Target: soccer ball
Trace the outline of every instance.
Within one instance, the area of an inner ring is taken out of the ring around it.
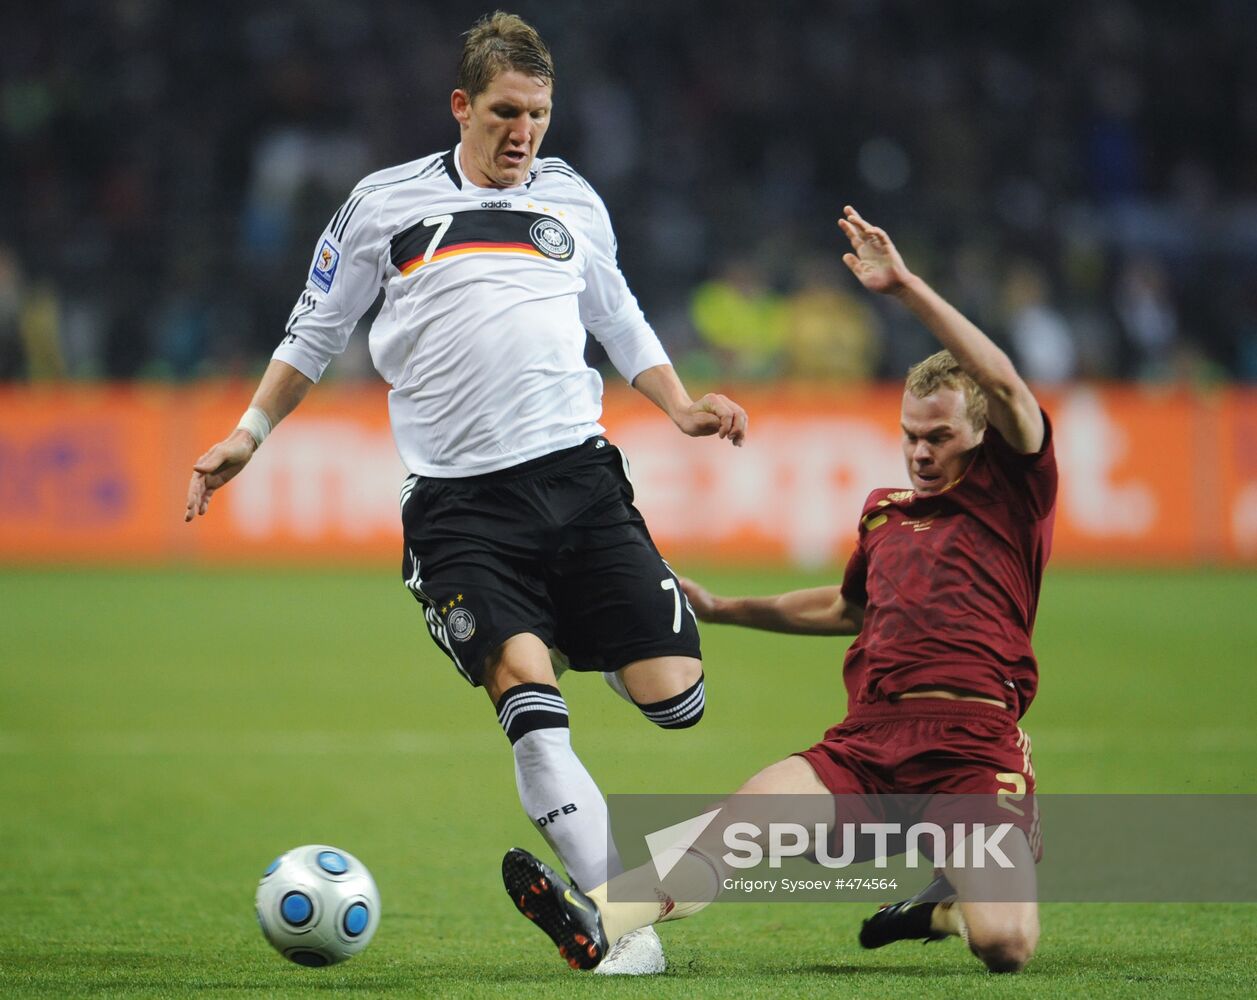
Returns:
[[[381,910],[379,894],[369,870],[357,859],[345,851],[325,845],[306,845],[290,850],[273,861],[265,871],[259,883],[256,896],[256,914],[264,936],[285,958],[304,966],[319,967],[341,962],[364,950],[378,927]]]

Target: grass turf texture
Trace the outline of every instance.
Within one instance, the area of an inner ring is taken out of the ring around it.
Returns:
[[[322,994],[424,996],[696,996],[835,995],[952,997],[980,989],[985,996],[1249,996],[1254,982],[1256,906],[1047,904],[1040,953],[1022,977],[987,977],[958,942],[861,952],[854,937],[867,905],[727,904],[663,929],[671,972],[649,984],[569,973],[540,934],[517,915],[499,884],[500,855],[516,843],[550,857],[517,805],[509,750],[483,693],[470,690],[427,638],[417,607],[388,568],[378,572],[0,571],[0,994],[56,996],[293,996]],[[1257,792],[1257,734],[1254,729],[1257,581],[1241,573],[1051,573],[1044,589],[1037,640],[1044,689],[1027,717],[1043,792]],[[841,714],[841,641],[705,628],[709,712],[699,729],[668,734],[644,722],[592,675],[564,678],[578,751],[608,792],[729,791],[759,767],[809,744]],[[332,969],[306,970],[285,962],[261,939],[251,909],[256,880],[273,855],[304,842],[329,842],[358,854],[373,870],[385,903],[381,928],[365,955]],[[831,579],[797,573],[702,571],[690,570],[718,591],[766,593]]]

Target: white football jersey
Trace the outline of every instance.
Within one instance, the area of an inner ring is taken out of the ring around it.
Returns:
[[[356,187],[320,237],[307,281],[274,356],[317,382],[333,356],[343,351],[356,324],[383,287],[384,303],[370,330],[369,347],[376,368],[392,386],[388,403],[394,438],[406,469],[421,476],[462,477],[499,470],[574,445],[600,432],[602,380],[583,360],[586,328],[598,339],[626,381],[669,360],[616,264],[616,243],[604,204],[588,183],[559,158],[537,158],[526,184],[508,190],[476,188],[461,171],[457,148],[372,174]]]

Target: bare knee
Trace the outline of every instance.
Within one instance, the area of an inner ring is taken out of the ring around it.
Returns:
[[[620,675],[629,694],[647,719],[664,729],[679,729],[692,727],[701,720],[705,709],[705,693],[701,660],[688,657],[661,657],[631,664],[623,669]]]
[[[992,973],[1013,973],[1021,971],[1033,956],[1039,935],[1038,906],[1031,901],[1017,902],[961,902],[961,909],[965,936],[971,950]]]
[[[630,696],[639,705],[651,704],[673,697],[690,689],[703,677],[702,661],[692,657],[666,656],[637,661],[622,668],[619,674]]]
[[[1028,963],[1034,954],[1038,936],[1038,927],[1019,926],[986,933],[979,936],[970,933],[969,944],[972,951],[992,973],[1019,973]]]
[[[521,633],[509,638],[486,658],[482,673],[481,682],[495,706],[505,693],[518,685],[528,683],[555,686],[556,682],[547,646],[538,637],[529,633]]]
[[[997,866],[981,868],[948,867],[947,874],[960,895],[960,910],[966,938],[971,950],[991,972],[1012,973],[1021,971],[1033,956],[1039,937],[1039,920],[1033,855],[1022,831],[1015,829],[1003,847],[1014,863],[1012,868],[1004,869]]]

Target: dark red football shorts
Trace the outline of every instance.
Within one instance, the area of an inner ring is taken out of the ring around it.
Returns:
[[[853,712],[812,747],[797,754],[808,762],[825,786],[835,795],[860,796],[862,819],[876,822],[885,818],[878,796],[894,796],[894,807],[901,807],[905,796],[922,796],[919,817],[944,824],[976,817],[986,822],[1012,822],[1025,833],[1037,860],[1042,853],[1041,836],[1033,796],[1035,784],[1030,741],[1010,711],[981,703],[923,698],[856,706]]]

